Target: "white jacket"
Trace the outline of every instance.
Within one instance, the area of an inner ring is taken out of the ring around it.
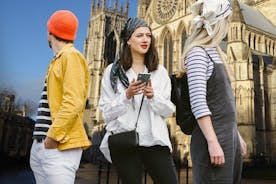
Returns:
[[[171,89],[171,83],[166,69],[161,65],[159,65],[157,70],[151,72],[151,80],[154,93],[154,97],[150,100],[145,97],[144,99],[136,129],[139,135],[139,146],[150,146],[157,145],[168,146],[172,152],[172,149],[167,126],[165,119],[175,111],[175,105],[170,101]],[[99,108],[102,112],[103,119],[106,124],[106,129],[107,131],[100,146],[101,151],[107,160],[111,162],[110,152],[108,146],[108,136],[112,133],[110,132],[117,133],[134,129],[138,114],[142,98],[142,94],[134,96],[134,99],[128,100],[126,97],[126,90],[118,79],[117,85],[118,91],[115,95],[110,83],[110,73],[112,65],[111,63],[106,69],[103,76],[101,87],[101,93],[99,103]],[[137,79],[137,74],[130,68],[126,73],[129,80]],[[147,68],[145,67],[144,73],[148,72]]]

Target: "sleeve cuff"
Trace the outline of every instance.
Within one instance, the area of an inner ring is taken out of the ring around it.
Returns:
[[[153,97],[150,99],[146,99],[151,103],[153,103],[155,101],[157,101],[155,100],[159,98],[157,93],[155,93]]]
[[[195,117],[197,120],[203,117],[208,116],[212,116],[212,113],[210,111],[206,113],[203,113],[195,115]]]
[[[126,93],[126,89],[120,96],[121,101],[124,103],[131,104],[132,102],[132,97],[131,99],[127,99]]]
[[[66,143],[70,138],[70,137],[65,135],[65,132],[60,132],[58,136],[56,132],[54,129],[55,128],[50,127],[47,133],[47,136],[55,140],[60,143]]]

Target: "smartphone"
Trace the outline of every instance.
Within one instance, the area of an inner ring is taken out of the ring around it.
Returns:
[[[138,80],[142,81],[142,82],[147,84],[150,78],[150,73],[140,73],[139,75],[138,73],[137,82]]]

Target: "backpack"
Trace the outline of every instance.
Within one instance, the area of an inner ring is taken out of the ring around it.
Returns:
[[[197,121],[194,116],[191,109],[190,102],[189,92],[187,78],[187,74],[185,73],[181,78],[177,78],[175,74],[170,76],[172,88],[171,86],[171,101],[175,104],[176,108],[176,121],[177,125],[179,125],[183,133],[187,135],[191,135],[193,131],[193,130],[197,124]]]

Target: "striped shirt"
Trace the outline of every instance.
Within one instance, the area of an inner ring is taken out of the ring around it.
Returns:
[[[207,115],[211,115],[211,113],[207,104],[206,96],[207,90],[207,82],[210,77],[212,74],[214,66],[213,62],[210,60],[209,55],[215,63],[222,63],[222,62],[218,53],[215,47],[209,48],[205,48],[205,52],[202,48],[198,47],[194,47],[187,55],[186,64],[188,80],[189,91],[191,107],[193,113],[196,119],[198,119]],[[209,56],[207,54],[208,52]]]
[[[41,98],[39,104],[39,106],[37,112],[36,121],[33,134],[33,139],[40,138],[45,138],[47,134],[49,128],[52,123],[50,111],[48,103],[47,92],[47,82],[45,79],[45,81],[42,93],[41,94]]]

